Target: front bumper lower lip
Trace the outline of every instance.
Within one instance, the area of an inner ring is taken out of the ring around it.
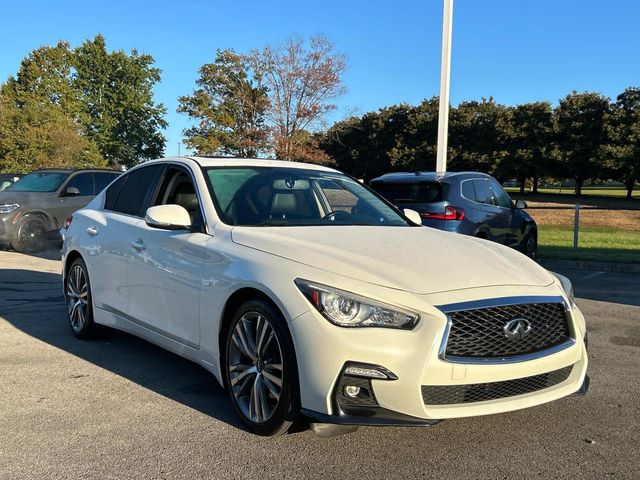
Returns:
[[[399,413],[380,407],[372,407],[367,409],[362,409],[362,415],[347,415],[343,414],[337,415],[330,415],[306,409],[301,410],[302,414],[314,420],[325,423],[340,425],[373,426],[433,426],[442,420],[423,419]]]

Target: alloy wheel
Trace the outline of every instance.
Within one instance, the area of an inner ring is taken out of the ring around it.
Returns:
[[[69,318],[71,326],[76,333],[81,332],[87,321],[87,312],[89,295],[87,279],[83,268],[78,264],[74,264],[70,270],[67,282],[67,303]]]
[[[280,342],[276,333],[267,317],[261,313],[253,311],[245,313],[235,324],[229,345],[227,361],[231,391],[240,409],[247,419],[256,423],[264,423],[272,417],[278,406],[283,390],[284,377],[283,358]]]

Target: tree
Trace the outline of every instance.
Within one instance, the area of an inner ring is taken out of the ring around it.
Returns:
[[[266,112],[269,104],[266,88],[250,69],[246,57],[237,54],[232,50],[218,50],[214,62],[203,65],[199,70],[200,76],[197,82],[198,87],[192,95],[179,97],[178,112],[185,113],[197,121],[197,125],[185,130],[186,144],[201,154],[230,154],[245,157],[256,157],[259,153],[268,149],[269,130],[265,121]]]
[[[456,171],[470,170],[488,173],[493,173],[505,153],[504,145],[500,140],[502,136],[501,129],[505,121],[507,113],[507,108],[495,102],[493,98],[484,99],[480,101],[469,101],[460,103],[457,108],[452,109],[450,117],[449,160],[449,169]]]
[[[105,167],[106,163],[99,153],[96,145],[79,133],[77,125],[68,117],[60,106],[33,102],[28,102],[18,106],[13,99],[5,94],[0,94],[0,172],[27,172],[40,168],[76,168]]]
[[[606,120],[610,141],[607,151],[612,157],[614,162],[613,169],[617,177],[624,181],[627,191],[626,199],[631,199],[636,180],[640,179],[640,87],[630,87],[620,94]]]
[[[523,193],[526,179],[533,179],[533,191],[537,194],[538,179],[544,174],[548,167],[552,151],[553,131],[553,111],[550,102],[535,102],[515,106],[508,109],[506,119],[502,126],[502,139],[507,155],[502,157],[497,169],[500,176],[514,176],[519,180],[521,193]]]
[[[121,51],[107,52],[104,38],[100,35],[72,50],[67,42],[59,42],[55,47],[44,46],[34,50],[23,60],[15,77],[10,77],[0,88],[0,95],[4,100],[4,108],[13,115],[13,129],[24,128],[25,132],[7,131],[3,142],[10,151],[18,151],[6,143],[11,138],[21,142],[32,141],[30,145],[20,144],[24,151],[32,151],[32,158],[47,158],[52,154],[38,138],[28,135],[38,129],[44,129],[42,140],[65,134],[67,139],[81,135],[82,139],[71,143],[84,145],[81,150],[96,152],[113,165],[133,166],[142,160],[162,156],[165,140],[160,130],[167,127],[163,117],[165,108],[153,102],[153,87],[160,79],[160,71],[153,67],[153,57],[141,55],[134,49],[129,55]],[[60,157],[59,162],[76,162],[70,158],[66,160]],[[89,157],[102,164],[92,153]],[[34,163],[26,158],[27,166]],[[42,122],[55,122],[50,125]],[[12,105],[19,110],[14,111]]]
[[[280,46],[266,48],[252,52],[249,57],[253,70],[259,78],[263,78],[269,92],[270,106],[267,112],[267,116],[273,128],[273,142],[276,158],[294,160],[296,153],[307,137],[299,132],[312,131],[320,126],[327,113],[337,108],[331,101],[345,92],[341,78],[346,68],[346,61],[344,55],[334,52],[334,45],[324,36],[311,37],[308,44],[300,37],[292,37]]]
[[[603,156],[606,134],[604,118],[610,109],[609,99],[600,94],[591,92],[579,93],[574,91],[561,100],[555,112],[555,120],[557,151],[557,156],[560,164],[566,175],[576,180],[575,193],[581,195],[582,187],[586,179],[602,177],[606,167]]]
[[[439,105],[438,97],[425,100],[416,107],[408,107],[406,119],[400,116],[394,118],[396,131],[395,140],[395,145],[389,153],[392,165],[397,169],[413,171],[426,170],[435,170],[437,150],[437,140]]]
[[[134,48],[129,55],[122,51],[107,52],[105,38],[98,34],[93,40],[87,40],[73,52],[73,60],[74,71],[72,75],[71,84],[80,101],[78,120],[83,125],[85,135],[96,143],[102,155],[111,163],[130,167],[143,160],[160,157],[164,152],[165,138],[160,131],[167,126],[164,116],[167,111],[162,104],[156,104],[153,100],[153,86],[160,81],[160,70],[152,66],[155,60],[150,55],[140,54]]]

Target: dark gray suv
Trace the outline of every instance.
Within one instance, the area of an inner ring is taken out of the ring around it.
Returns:
[[[83,207],[119,175],[119,172],[107,170],[48,169],[35,171],[23,177],[0,193],[0,244],[13,247],[16,251],[23,252],[35,251],[41,248],[48,232],[57,230],[63,226],[66,219],[75,211]]]
[[[495,179],[489,175],[475,172],[448,172],[444,174],[438,174],[431,172],[418,172],[414,173],[390,173],[372,180],[370,184],[372,188],[398,207],[416,210],[422,218],[423,225],[440,229],[488,239],[516,248],[532,258],[537,256],[537,227],[535,221],[523,210],[528,205],[522,200],[514,202]]]

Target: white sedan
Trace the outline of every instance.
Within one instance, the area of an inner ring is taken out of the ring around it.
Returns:
[[[191,157],[162,159],[133,167],[66,222],[64,233],[63,278],[71,328],[78,338],[89,338],[101,324],[132,333],[204,366],[226,388],[239,415],[251,431],[263,435],[283,434],[300,413],[319,423],[346,425],[429,425],[443,419],[511,411],[585,392],[588,385],[585,319],[574,303],[570,281],[547,271],[522,254],[492,242],[422,227],[415,211],[400,212],[356,180],[329,168],[281,161]]]

